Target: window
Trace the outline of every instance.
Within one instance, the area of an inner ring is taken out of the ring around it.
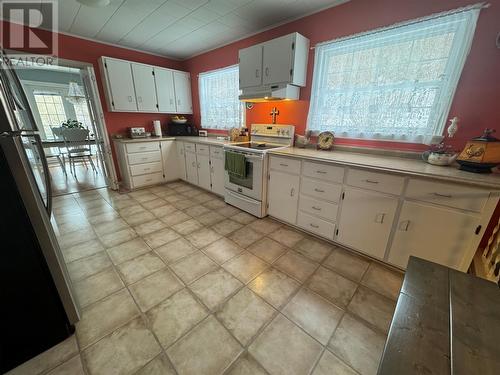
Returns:
[[[243,105],[238,99],[239,93],[239,76],[238,65],[200,74],[199,77],[199,90],[201,121],[201,127],[209,129],[227,129],[235,127],[239,127],[244,123],[243,116],[244,116]]]
[[[88,108],[88,104],[86,100],[85,102],[76,104],[73,104],[76,116],[76,120],[82,123],[83,126],[89,129],[92,129],[92,125],[90,116]]]
[[[35,91],[34,95],[37,108],[41,121],[46,139],[53,139],[54,137],[51,128],[60,126],[62,122],[66,121],[68,117],[67,116],[64,108],[62,96],[54,93],[36,93]]]
[[[453,11],[350,37],[316,45],[311,102],[308,119],[308,129],[314,131],[332,130],[339,137],[382,139],[427,143],[433,136],[442,134],[452,100],[472,39],[479,11],[476,6]]]

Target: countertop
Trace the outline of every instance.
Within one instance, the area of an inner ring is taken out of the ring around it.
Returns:
[[[468,172],[457,169],[457,165],[447,166],[436,166],[426,163],[419,159],[406,158],[390,156],[358,153],[343,151],[324,151],[312,149],[305,149],[294,147],[268,151],[271,154],[290,157],[298,157],[316,161],[329,162],[342,165],[353,166],[409,175],[412,175],[448,181],[465,183],[480,186],[491,188],[500,189],[500,174],[481,174]]]
[[[152,136],[151,137],[141,138],[113,138],[114,142],[125,143],[152,142],[158,141],[173,140],[177,140],[187,142],[198,143],[212,145],[217,145],[221,146],[231,142],[228,140],[220,140],[215,137],[209,137],[187,136],[180,136],[176,137],[172,136],[164,136],[160,137]]]

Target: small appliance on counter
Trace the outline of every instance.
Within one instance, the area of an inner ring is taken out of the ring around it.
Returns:
[[[457,158],[457,161],[460,165],[461,170],[478,173],[491,173],[492,168],[500,164],[500,140],[491,135],[495,130],[486,128],[482,136],[474,138],[466,144],[464,149]]]
[[[129,127],[128,129],[129,137],[132,138],[145,138],[151,136],[151,134],[150,132],[146,132],[144,127]]]
[[[171,122],[167,124],[167,135],[172,136],[198,136],[198,130],[194,124],[186,123],[178,124],[180,123]]]

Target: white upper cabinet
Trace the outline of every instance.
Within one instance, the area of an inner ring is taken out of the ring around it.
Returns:
[[[263,59],[262,55],[263,51],[263,47],[261,43],[257,45],[253,46],[245,49],[239,50],[239,87],[244,88],[260,86],[262,83],[262,63]]]
[[[108,108],[111,111],[120,111],[133,112],[137,111],[136,99],[132,71],[130,63],[126,61],[107,58],[103,58],[102,61],[103,80],[105,85]]]
[[[160,112],[172,113],[176,113],[176,102],[174,85],[173,70],[154,67],[154,73],[156,92],[158,104],[158,108]]]
[[[174,83],[176,98],[176,104],[177,108],[176,113],[185,114],[192,114],[191,84],[190,75],[189,73],[178,71],[173,72]]]
[[[151,66],[131,63],[137,104],[138,111],[151,112],[157,112],[158,110],[155,82],[153,67]]]

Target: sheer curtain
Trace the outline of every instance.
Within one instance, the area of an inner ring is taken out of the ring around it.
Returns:
[[[239,92],[239,76],[238,65],[199,74],[199,91],[201,118],[201,124],[202,128],[213,129],[227,129],[241,126],[243,122],[243,110],[242,103],[238,100]]]
[[[308,130],[317,131],[331,130],[340,137],[396,140],[423,143],[428,143],[433,136],[442,134],[454,93],[471,44],[480,7],[477,5],[448,12],[329,42],[316,45],[311,102],[308,119]]]

